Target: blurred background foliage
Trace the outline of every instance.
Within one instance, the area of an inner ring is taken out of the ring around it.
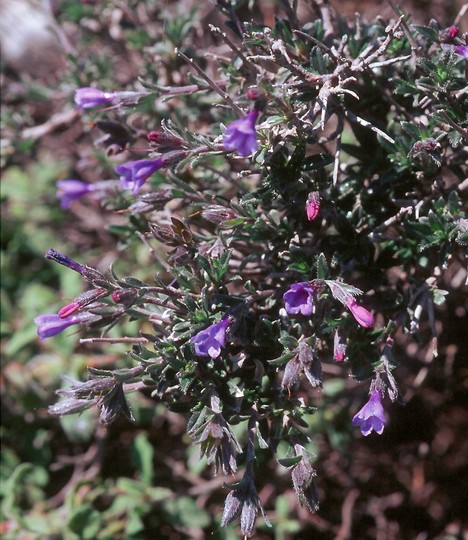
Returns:
[[[55,180],[78,177],[90,181],[110,177],[112,169],[103,149],[89,144],[98,137],[92,123],[71,103],[75,87],[97,84],[102,89],[132,88],[140,75],[148,82],[166,85],[186,83],[187,66],[174,52],[175,46],[210,70],[202,51],[213,42],[206,22],[223,23],[211,2],[138,0],[118,1],[3,1],[0,10],[2,41],[1,87],[2,93],[2,226],[1,230],[2,444],[1,484],[2,512],[0,530],[4,539],[146,539],[238,539],[235,524],[220,530],[224,477],[213,478],[186,434],[183,420],[141,393],[130,395],[135,424],[121,420],[106,429],[99,425],[94,409],[58,420],[47,412],[65,373],[79,380],[87,367],[125,367],[127,347],[116,344],[102,349],[80,343],[72,330],[39,344],[33,319],[38,314],[55,310],[84,290],[80,276],[43,259],[49,246],[105,271],[112,262],[117,273],[150,281],[158,269],[149,257],[146,247],[118,233],[126,221],[121,215],[79,202],[66,212],[60,210],[56,196]],[[433,360],[414,343],[397,344],[406,360],[397,373],[408,405],[391,407],[389,427],[380,438],[361,439],[349,425],[346,402],[339,398],[344,384],[338,372],[330,372],[323,389],[324,407],[309,420],[316,442],[309,448],[317,454],[321,508],[316,516],[297,506],[287,473],[265,454],[258,464],[259,495],[276,526],[270,531],[260,520],[256,537],[280,540],[313,538],[442,539],[461,538],[468,488],[468,418],[461,401],[466,395],[466,370],[459,361],[467,326],[462,324],[463,298],[449,298],[439,312],[442,332],[439,357]],[[150,130],[167,117],[181,125],[188,121],[202,129],[212,122],[211,97],[188,98],[182,111],[173,102],[159,102],[154,126],[131,125],[136,130]],[[443,27],[451,25],[461,6],[454,2],[413,1],[402,4],[418,23],[426,23],[434,15]],[[392,15],[386,2],[343,2],[335,8],[352,15],[356,8],[367,18]],[[252,2],[255,19],[271,24],[282,2]],[[464,272],[457,267],[446,279],[446,289],[458,290]],[[136,325],[130,321],[113,329],[109,335],[135,335]],[[396,157],[403,162],[408,152],[402,136]],[[237,2],[239,14],[248,13],[247,2]],[[312,16],[305,5],[301,17]],[[285,493],[274,500],[273,491]]]

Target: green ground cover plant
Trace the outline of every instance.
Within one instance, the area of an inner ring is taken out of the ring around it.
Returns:
[[[279,2],[270,22],[256,4],[217,0],[208,19],[176,2],[168,12],[153,2],[64,3],[58,24],[75,23],[87,54],[69,51],[71,69],[61,82],[71,126],[81,125],[76,146],[61,160],[25,170],[9,162],[3,196],[7,211],[3,328],[6,345],[3,493],[4,538],[438,538],[457,538],[464,516],[458,489],[450,493],[434,479],[415,495],[419,457],[451,460],[440,423],[429,419],[443,392],[445,401],[437,414],[460,414],[450,433],[454,455],[462,454],[462,335],[464,263],[468,224],[462,198],[467,186],[468,97],[466,80],[468,43],[456,20],[449,26],[433,20],[419,26],[396,7],[392,19],[341,18],[324,2]],[[35,155],[35,140],[21,141],[22,151]],[[32,204],[27,176],[33,173],[37,200]],[[16,145],[13,116],[3,118]],[[93,33],[109,32],[98,48]],[[33,269],[23,263],[33,257]]]

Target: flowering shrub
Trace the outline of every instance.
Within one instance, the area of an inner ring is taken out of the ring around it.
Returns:
[[[52,337],[74,325],[87,327],[90,336],[106,332],[126,318],[138,321],[138,336],[123,336],[122,343],[133,343],[125,369],[89,369],[89,379],[57,391],[63,399],[49,408],[50,413],[62,416],[97,407],[100,421],[107,426],[121,417],[133,420],[126,394],[137,389],[186,419],[188,434],[217,473],[229,475],[221,525],[239,520],[241,536],[253,536],[258,515],[271,524],[256,486],[256,463],[271,454],[288,471],[299,503],[313,513],[319,510],[320,478],[314,468],[314,415],[321,414],[321,390],[326,394],[327,375],[339,368],[340,394],[347,403],[343,431],[375,437],[382,434],[388,422],[385,409],[400,396],[397,365],[406,358],[394,345],[410,334],[435,357],[438,353],[435,305],[443,303],[446,292],[440,288],[445,272],[460,259],[467,237],[459,186],[465,181],[468,133],[464,38],[437,26],[411,27],[403,16],[387,21],[329,19],[328,9],[318,9],[320,15],[303,21],[289,3],[272,28],[240,17],[230,2],[216,2],[231,34],[211,28],[224,47],[224,54],[206,70],[199,65],[204,57],[179,50],[178,58],[191,69],[180,85],[162,86],[143,73],[138,88],[105,91],[89,86],[76,89],[74,101],[86,119],[104,116],[109,178],[91,184],[78,180],[58,180],[58,194],[63,210],[84,201],[129,217],[115,232],[126,247],[141,241],[158,257],[154,281],[120,276],[112,269],[106,274],[86,264],[85,252],[78,262],[52,248],[46,257],[80,274],[90,288],[56,313],[36,317],[40,340]],[[183,101],[173,119],[158,116],[158,100],[182,99],[203,101],[210,128],[200,131],[195,117],[184,118]],[[138,160],[127,143],[138,138]],[[430,335],[419,331],[426,316]]]

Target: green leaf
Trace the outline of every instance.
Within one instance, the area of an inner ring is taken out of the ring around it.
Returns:
[[[145,485],[149,486],[152,484],[153,474],[153,464],[154,450],[145,433],[140,433],[134,440],[132,451],[132,458],[140,472],[141,478]]]
[[[101,514],[88,503],[84,503],[80,508],[73,512],[68,524],[70,530],[79,535],[83,539],[95,539],[97,536],[102,526]]]

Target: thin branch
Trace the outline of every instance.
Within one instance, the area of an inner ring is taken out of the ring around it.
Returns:
[[[80,344],[95,343],[109,343],[113,344],[120,343],[142,343],[140,344],[148,343],[148,339],[141,337],[131,337],[113,338],[95,337],[93,338],[81,338],[79,341]]]
[[[202,78],[207,81],[208,85],[226,101],[239,115],[243,116],[245,115],[244,111],[237,106],[226,92],[216,84],[194,60],[188,57],[178,49],[176,49],[176,53],[182,58],[191,66],[195,69]]]

